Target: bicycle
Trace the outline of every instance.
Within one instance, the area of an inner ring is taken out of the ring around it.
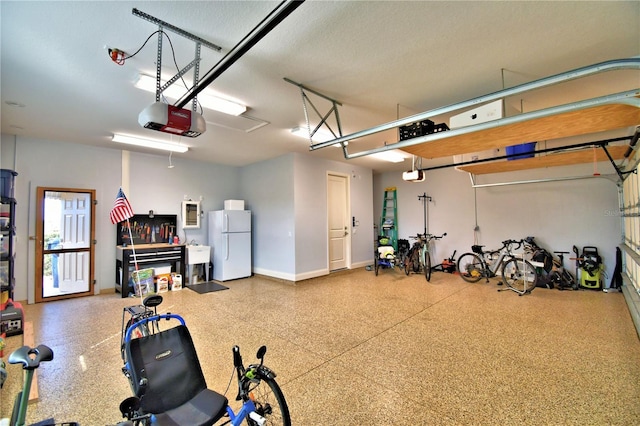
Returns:
[[[415,273],[423,271],[427,281],[430,281],[432,269],[429,246],[432,240],[437,240],[442,238],[448,234],[444,232],[441,236],[437,236],[424,233],[426,234],[417,234],[415,237],[410,235],[409,239],[415,239],[416,241],[409,252],[405,266],[405,272],[408,276],[412,270]]]
[[[41,344],[34,348],[27,346],[23,346],[10,354],[8,360],[9,364],[21,364],[24,371],[23,386],[22,390],[17,394],[14,402],[12,414],[10,421],[9,426],[23,426],[25,425],[29,396],[35,370],[39,368],[41,362],[53,361],[53,353],[52,349],[45,345]],[[55,420],[52,418],[36,423],[41,426],[79,426],[77,422],[55,423]]]
[[[578,289],[578,284],[576,279],[572,275],[564,266],[564,255],[571,252],[557,251],[552,252],[558,256],[559,260],[555,259],[553,255],[536,243],[534,237],[528,236],[524,241],[525,248],[524,249],[526,255],[532,260],[532,264],[536,267],[536,271],[538,276],[537,283],[538,286],[552,289],[556,286],[559,290],[563,290],[567,288]]]
[[[124,362],[125,360],[125,355],[124,351],[125,337],[126,332],[129,327],[143,319],[158,315],[157,314],[157,308],[163,301],[163,296],[156,294],[145,297],[141,305],[134,305],[123,308],[122,324],[121,331],[121,356]],[[143,323],[133,331],[133,337],[137,338],[149,335],[159,331],[159,324],[157,321],[150,324]],[[125,322],[128,313],[129,317],[125,324]]]
[[[472,252],[464,253],[458,260],[457,267],[461,277],[467,282],[474,283],[485,277],[487,283],[492,278],[501,275],[503,283],[511,290],[521,295],[531,292],[535,288],[537,281],[536,271],[532,264],[522,256],[517,256],[512,252],[522,247],[523,241],[507,240],[502,242],[502,247],[496,250],[484,251],[482,245],[472,245]],[[517,244],[517,248],[512,247]]]
[[[144,318],[133,324],[126,330],[125,339],[126,362],[124,370],[134,394],[120,404],[120,411],[127,420],[118,426],[133,425],[147,426],[154,425],[212,425],[226,417],[224,424],[237,426],[246,420],[250,426],[278,425],[291,426],[291,420],[285,397],[275,379],[276,373],[264,365],[264,358],[267,350],[266,346],[261,346],[255,355],[260,362],[245,366],[238,345],[233,347],[233,360],[238,389],[236,400],[242,402],[242,406],[236,413],[229,405],[225,396],[207,388],[191,337],[182,316],[168,313]],[[135,329],[150,323],[173,319],[179,321],[179,325],[138,338],[132,338]],[[167,366],[161,365],[165,358],[171,361]]]

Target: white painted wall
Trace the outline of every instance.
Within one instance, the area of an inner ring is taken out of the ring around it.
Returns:
[[[98,204],[96,211],[96,291],[114,287],[116,230],[109,220],[109,214],[121,183],[136,214],[147,214],[151,209],[157,214],[176,214],[180,222],[181,203],[185,195],[196,200],[203,195],[202,208],[204,212],[221,209],[225,199],[238,197],[241,192],[238,168],[193,161],[185,161],[174,155],[172,162],[176,168],[168,169],[168,156],[161,156],[135,153],[128,153],[129,182],[121,182],[123,153],[119,150],[106,149],[56,142],[17,137],[2,134],[2,167],[17,171],[15,195],[17,202],[16,286],[15,293],[16,300],[33,300],[35,243],[27,238],[35,235],[35,190],[37,186],[43,186],[96,189]],[[195,241],[201,244],[207,243],[207,223],[204,219],[201,229],[178,233],[181,240]],[[14,146],[16,154],[14,163]]]
[[[251,209],[255,211],[254,224],[254,272],[287,280],[295,281],[328,274],[327,190],[326,185],[327,173],[334,172],[349,176],[352,215],[359,221],[359,225],[351,233],[351,267],[361,267],[371,262],[373,217],[372,212],[372,170],[347,164],[319,159],[309,154],[289,154],[275,159],[244,167],[242,171],[243,192],[250,201]]]
[[[96,291],[114,288],[116,231],[108,217],[121,184],[136,213],[176,214],[180,222],[181,204],[185,196],[198,201],[202,197],[203,220],[208,211],[222,209],[224,199],[245,199],[247,208],[253,211],[253,272],[295,281],[327,272],[326,174],[330,171],[351,175],[352,212],[361,223],[352,237],[352,267],[365,266],[371,257],[372,201],[372,170],[320,159],[308,154],[292,154],[241,168],[184,160],[177,154],[171,159],[176,168],[168,169],[168,155],[152,155],[1,134],[0,167],[17,171],[15,195],[17,202],[16,277],[15,300],[33,300],[35,243],[27,238],[35,234],[35,187],[42,186],[96,189],[98,204],[96,211]],[[207,223],[204,219],[200,229],[179,232],[180,240],[207,244]]]
[[[242,168],[241,179],[244,195],[247,202],[246,208],[251,210],[253,215],[252,223],[253,261],[253,269],[255,273],[290,280],[295,279],[295,239],[296,231],[294,213],[294,190],[293,155],[286,155]]]
[[[491,248],[499,248],[501,241],[511,238],[518,239],[533,235],[540,246],[552,251],[571,251],[574,244],[581,250],[586,245],[597,247],[604,260],[606,271],[611,274],[615,266],[615,247],[620,243],[621,225],[618,209],[618,188],[612,181],[602,178],[473,189],[468,174],[451,168],[426,171],[426,181],[419,183],[404,182],[400,173],[385,173],[374,177],[374,212],[378,226],[381,214],[384,188],[396,185],[398,193],[399,238],[405,238],[418,232],[423,232],[423,208],[417,197],[425,192],[433,198],[429,206],[429,232],[433,234],[449,233],[445,238],[437,242],[433,260],[439,263],[457,249],[457,256],[469,250],[475,239],[474,226],[478,224],[477,242]],[[589,176],[593,174],[593,164],[561,167],[482,176],[476,183],[494,183],[556,177]],[[598,170],[602,175],[613,173],[613,168],[608,163],[599,163]],[[574,263],[565,256],[565,265],[573,271]]]
[[[372,263],[373,244],[372,187],[372,171],[352,164],[324,160],[320,160],[309,154],[295,154],[295,160],[296,240],[296,274],[301,278],[308,278],[329,273],[328,252],[327,174],[331,172],[347,176],[349,184],[351,216],[356,218],[358,225],[350,228],[351,238],[351,267],[361,267]]]

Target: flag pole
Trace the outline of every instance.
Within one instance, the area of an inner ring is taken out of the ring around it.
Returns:
[[[134,295],[136,286],[138,288],[141,301],[143,304],[142,291],[140,286],[139,267],[135,250],[135,245],[131,228],[130,218],[134,215],[133,210],[122,189],[120,186],[114,205],[109,215],[112,224],[118,224],[124,222],[126,219],[126,227],[127,225],[133,255],[135,268],[134,277]],[[124,291],[125,285],[128,289],[128,282],[126,284],[121,282],[121,291]],[[125,244],[123,240],[123,245]]]
[[[135,246],[131,229],[129,217],[126,220],[131,244],[135,270],[134,279],[134,295],[135,293],[135,284],[139,290],[141,304],[143,304],[142,289],[140,288],[139,269],[136,252],[135,250]]]

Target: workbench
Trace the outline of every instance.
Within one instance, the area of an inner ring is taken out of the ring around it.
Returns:
[[[134,247],[119,245],[116,248],[116,262],[115,275],[116,283],[115,287],[117,292],[121,293],[123,298],[128,297],[130,293],[134,293],[133,287],[129,285],[130,272],[135,270],[136,260],[139,269],[158,267],[164,264],[171,264],[172,270],[180,274],[185,278],[186,266],[186,247],[184,244],[150,243],[152,244],[139,244],[135,245],[135,259],[134,256]]]

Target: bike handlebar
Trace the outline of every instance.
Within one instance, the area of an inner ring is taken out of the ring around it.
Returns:
[[[425,240],[429,241],[433,239],[433,240],[437,240],[441,239],[448,234],[446,232],[439,236],[438,236],[431,234],[421,234],[419,233],[415,235],[417,236],[409,236],[408,238],[416,240]]]
[[[517,247],[513,248],[513,250],[518,250],[523,244],[524,240],[515,240],[509,239],[502,242],[504,248],[512,245],[517,243]],[[509,249],[512,249],[510,246]]]

